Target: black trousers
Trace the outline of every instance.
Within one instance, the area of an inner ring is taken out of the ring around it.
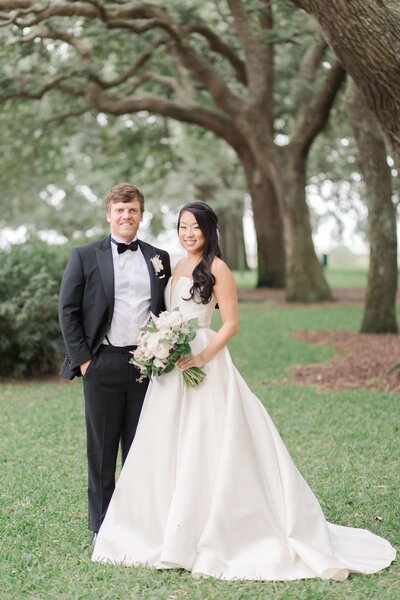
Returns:
[[[85,403],[85,414],[87,438],[89,527],[94,532],[98,531],[104,518],[115,487],[115,474],[119,444],[121,443],[122,463],[125,461],[135,434],[143,402],[149,381],[138,383],[139,371],[129,361],[131,357],[128,347],[122,348],[111,346],[102,346],[91,362],[83,380]]]

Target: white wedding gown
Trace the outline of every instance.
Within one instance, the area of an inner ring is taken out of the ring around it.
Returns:
[[[350,572],[373,573],[389,566],[397,554],[388,541],[367,531],[328,523],[315,496],[295,466],[266,410],[250,390],[234,366],[226,348],[205,366],[206,380],[196,389],[185,388],[181,372],[177,369],[152,381],[148,389],[135,439],[120,476],[103,524],[98,535],[92,559],[96,561],[167,568],[184,568],[196,576],[210,576],[223,579],[288,580],[319,577],[325,579],[345,579]],[[166,286],[166,304],[168,309],[178,307],[187,318],[198,317],[201,328],[191,345],[194,354],[198,353],[216,333],[209,328],[215,305],[215,298],[207,306],[182,299],[189,296],[191,280],[180,276],[171,292],[171,279]]]

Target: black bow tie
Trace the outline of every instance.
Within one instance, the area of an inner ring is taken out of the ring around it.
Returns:
[[[116,244],[117,246],[117,250],[118,254],[121,254],[128,250],[135,251],[138,249],[138,240],[133,241],[129,244],[118,242],[112,238],[112,242]]]

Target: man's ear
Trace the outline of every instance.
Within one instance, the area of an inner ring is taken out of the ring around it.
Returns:
[[[108,210],[106,213],[106,219],[109,224],[110,222],[110,214]]]

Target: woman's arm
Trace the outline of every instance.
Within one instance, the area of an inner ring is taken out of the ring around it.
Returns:
[[[216,280],[213,290],[213,292],[217,300],[222,321],[222,326],[206,347],[197,355],[183,358],[178,361],[177,366],[182,370],[192,367],[202,367],[214,357],[219,351],[223,349],[231,338],[235,336],[239,329],[236,286],[235,281],[231,272],[227,265],[221,259],[215,259],[212,267],[212,271]]]

